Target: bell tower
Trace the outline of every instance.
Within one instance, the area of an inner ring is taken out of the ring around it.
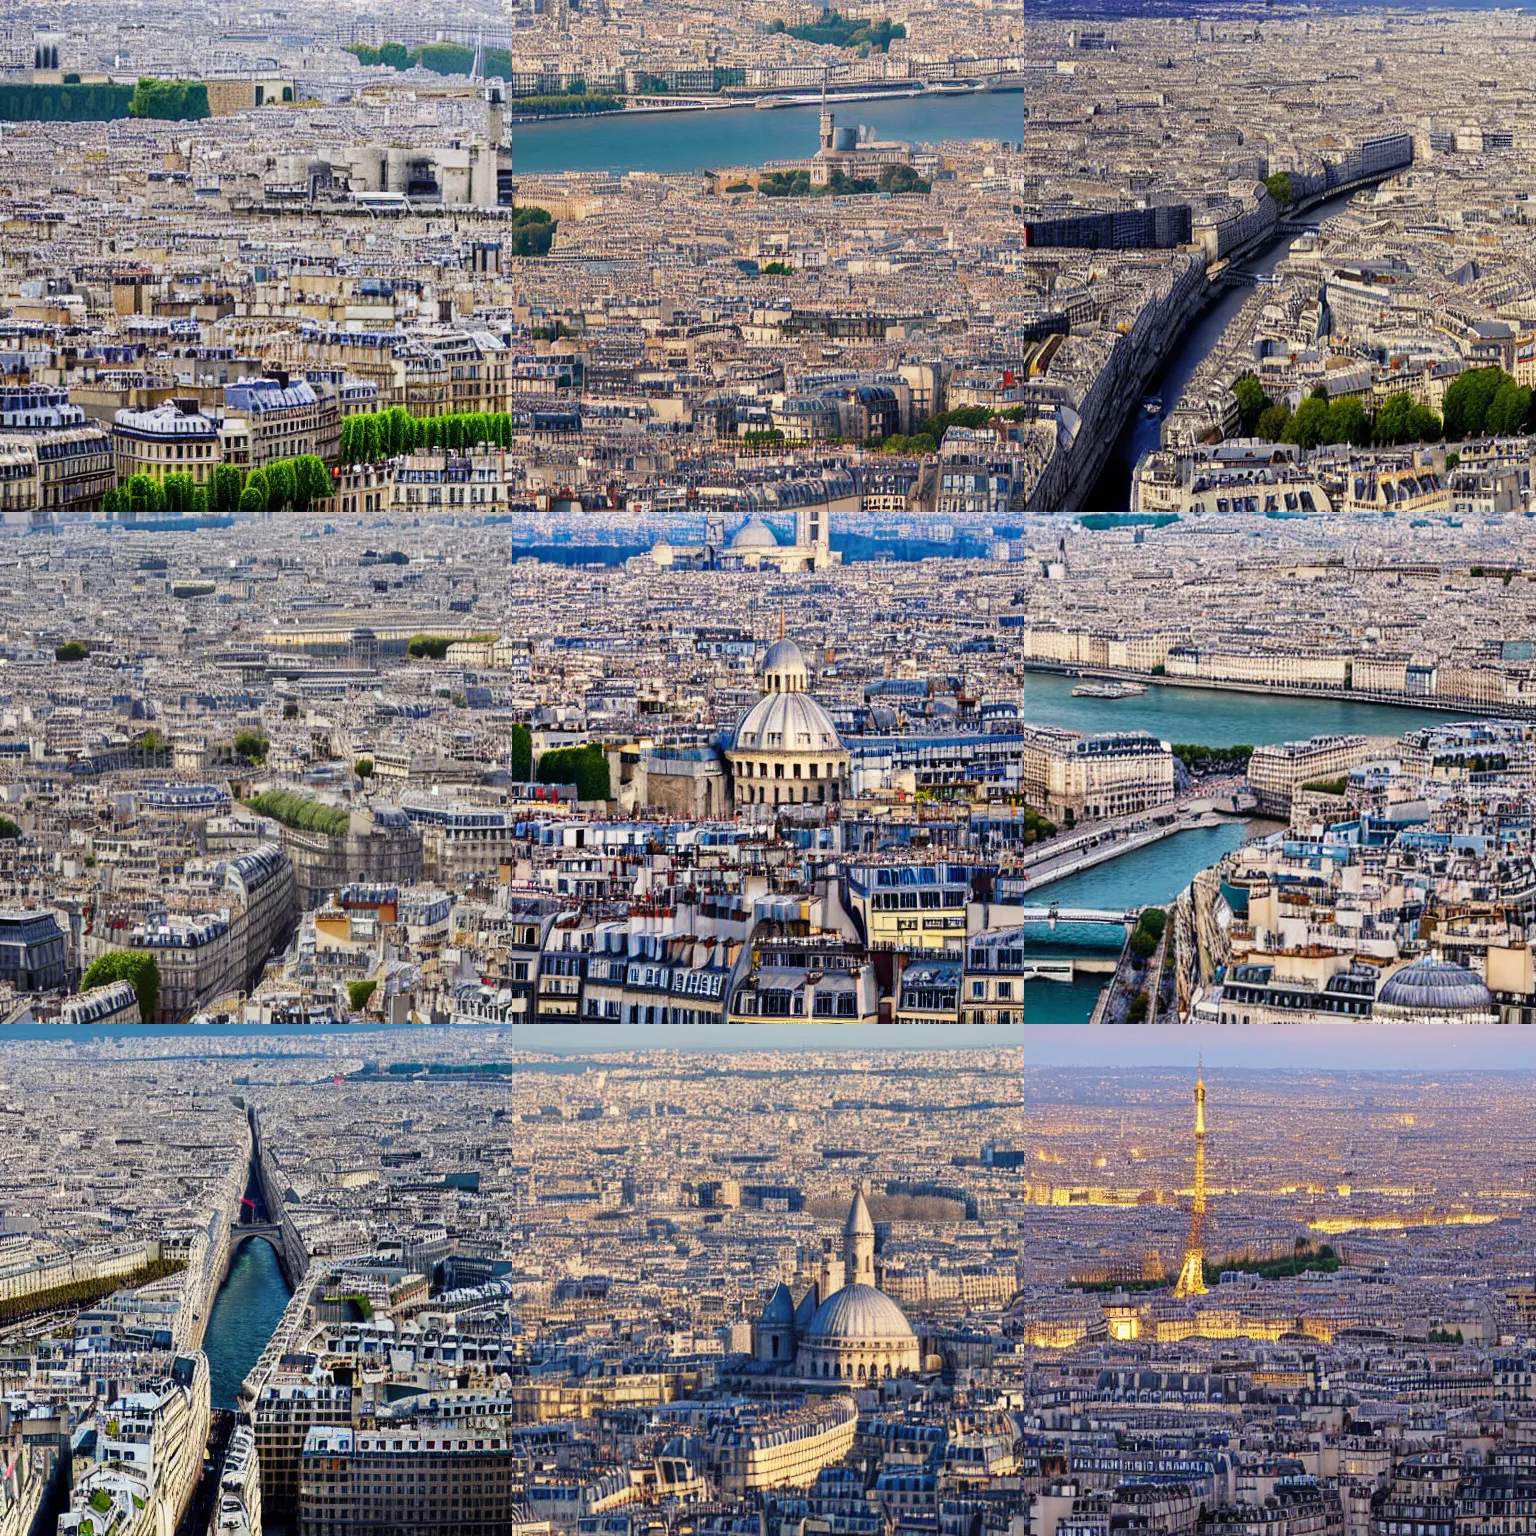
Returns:
[[[875,1250],[875,1231],[862,1188],[855,1186],[853,1199],[844,1227],[844,1261],[847,1283],[875,1286],[874,1254]]]

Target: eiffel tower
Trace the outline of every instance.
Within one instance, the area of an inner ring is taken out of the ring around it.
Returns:
[[[1182,1298],[1199,1296],[1207,1293],[1204,1275],[1203,1229],[1206,1210],[1205,1161],[1206,1148],[1205,1103],[1206,1092],[1202,1073],[1197,1079],[1194,1091],[1195,1111],[1195,1179],[1190,1228],[1180,1272],[1174,1290],[1175,1297]]]

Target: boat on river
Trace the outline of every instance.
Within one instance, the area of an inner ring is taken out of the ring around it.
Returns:
[[[1074,686],[1071,691],[1073,697],[1107,700],[1114,700],[1142,695],[1147,691],[1145,685],[1127,681],[1110,681],[1101,683],[1084,683]]]

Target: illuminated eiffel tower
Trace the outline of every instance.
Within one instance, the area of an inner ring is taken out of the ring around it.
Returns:
[[[1174,1290],[1174,1295],[1180,1299],[1207,1294],[1204,1274],[1203,1228],[1206,1209],[1205,1159],[1206,1151],[1206,1131],[1204,1111],[1206,1092],[1202,1073],[1197,1079],[1194,1095],[1196,1113],[1195,1126],[1195,1179],[1190,1228],[1180,1272]]]

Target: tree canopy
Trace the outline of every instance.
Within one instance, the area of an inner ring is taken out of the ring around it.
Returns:
[[[201,120],[210,115],[207,87],[202,82],[179,80],[163,80],[141,76],[127,108],[131,117],[166,120]]]
[[[81,991],[88,991],[124,979],[132,984],[137,995],[141,1020],[145,1022],[157,1022],[160,979],[157,960],[152,953],[135,950],[113,950],[101,956],[88,967],[81,980]]]
[[[575,784],[578,801],[608,800],[611,796],[610,776],[607,755],[600,744],[590,742],[582,746],[558,749],[546,752],[540,757],[537,772],[538,782],[549,784]]]
[[[1487,367],[1464,371],[1446,389],[1443,405],[1446,437],[1456,440],[1483,435],[1506,435],[1525,430],[1536,423],[1532,389],[1521,386],[1501,368]]]

